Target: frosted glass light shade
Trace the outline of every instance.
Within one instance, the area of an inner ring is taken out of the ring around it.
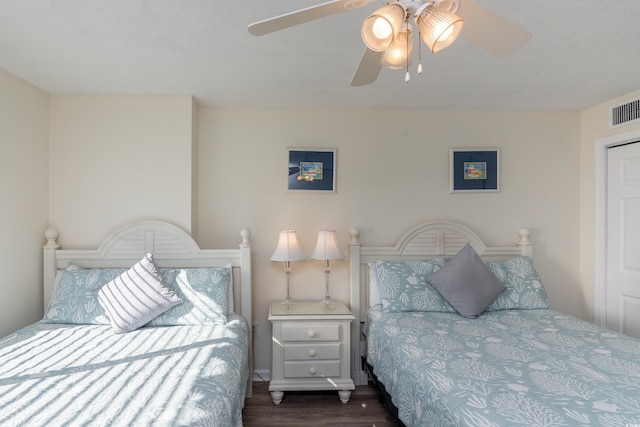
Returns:
[[[407,28],[406,31],[401,31],[394,40],[390,47],[384,51],[380,62],[382,66],[391,69],[396,70],[405,68],[412,63],[411,59],[413,46],[411,28]]]
[[[282,230],[280,233],[278,243],[276,248],[270,259],[273,261],[297,261],[305,259],[305,257],[299,247],[296,234],[296,230]]]
[[[453,13],[445,10],[440,10],[432,4],[425,4],[416,10],[415,19],[416,24],[419,28],[420,32],[423,41],[433,53],[437,53],[452,44],[457,38],[464,22],[464,20]]]
[[[344,255],[342,254],[338,245],[337,238],[335,230],[319,230],[316,246],[312,254],[311,258],[321,260],[344,259]]]
[[[379,9],[365,19],[361,27],[361,37],[369,49],[379,52],[383,51],[389,47],[401,29],[402,24],[406,17],[406,12],[403,6],[396,2]]]

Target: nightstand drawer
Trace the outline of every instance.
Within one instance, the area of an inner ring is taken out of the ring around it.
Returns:
[[[320,323],[316,322],[312,323],[298,322],[296,323],[287,323],[282,325],[282,337],[283,341],[340,341],[340,324],[336,323]]]
[[[340,377],[340,363],[339,359],[334,361],[319,361],[307,362],[285,361],[284,364],[284,378],[315,378]]]
[[[284,360],[288,361],[295,360],[339,360],[341,356],[340,352],[341,348],[340,343],[319,343],[315,344],[285,344],[283,348],[284,354]]]

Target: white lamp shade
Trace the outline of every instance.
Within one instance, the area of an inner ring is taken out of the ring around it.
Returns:
[[[335,230],[320,230],[318,233],[317,243],[311,257],[313,259],[327,260],[338,259],[343,259],[344,255],[342,254],[338,245],[337,238]]]
[[[427,3],[419,8],[416,12],[415,17],[415,21],[419,29],[423,41],[433,53],[437,53],[452,44],[457,38],[463,25],[464,20],[453,13],[438,8],[432,4]]]
[[[364,20],[361,29],[361,35],[364,42],[370,50],[381,52],[389,47],[400,30],[406,16],[406,12],[403,6],[399,3],[395,2],[377,10]]]
[[[296,234],[296,230],[282,230],[279,236],[279,240],[276,248],[270,259],[273,261],[297,261],[305,259],[305,257],[299,247]]]

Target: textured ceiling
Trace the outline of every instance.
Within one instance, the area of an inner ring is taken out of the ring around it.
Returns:
[[[462,39],[436,56],[422,49],[424,74],[418,76],[413,69],[411,82],[404,83],[404,71],[383,70],[375,84],[352,88],[349,83],[365,49],[359,34],[362,20],[385,2],[376,1],[361,8],[259,37],[248,34],[249,23],[317,4],[323,1],[297,0],[249,1],[171,0],[1,0],[0,5],[0,67],[52,94],[170,94],[193,95],[201,106],[359,107],[469,109],[544,109],[579,110],[640,88],[640,0],[480,0],[476,1],[534,34],[527,45],[506,58],[497,58]]]

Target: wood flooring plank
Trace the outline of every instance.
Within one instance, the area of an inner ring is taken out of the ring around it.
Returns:
[[[254,382],[253,397],[245,400],[245,407],[243,411],[243,423],[245,427],[313,427],[336,426],[365,427],[398,427],[392,415],[382,402],[377,390],[373,385],[359,386],[352,393],[350,401],[346,404],[341,403],[336,392],[329,391],[307,392],[285,392],[284,399],[280,405],[274,405],[269,394],[267,382]]]

